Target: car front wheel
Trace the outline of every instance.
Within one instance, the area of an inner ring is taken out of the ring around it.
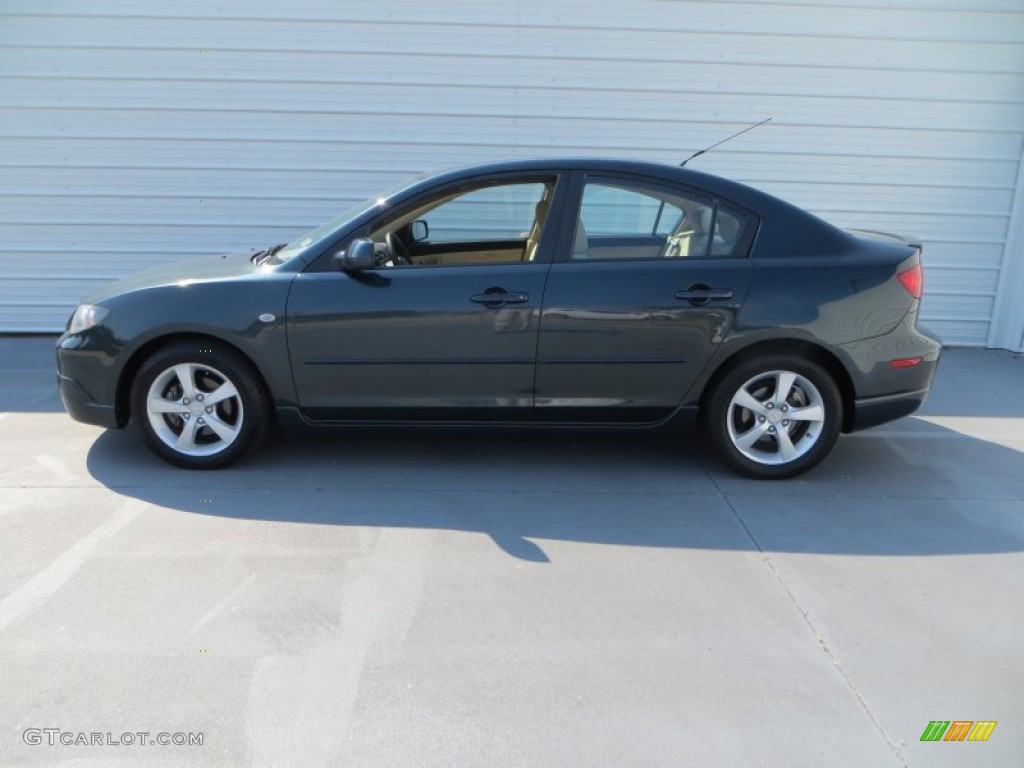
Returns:
[[[829,453],[840,433],[842,410],[841,396],[835,383],[827,371],[815,362],[794,356],[774,354],[755,357],[736,366],[717,383],[703,412],[704,426],[718,453],[725,463],[741,474],[758,479],[784,479],[803,473],[815,466]]]
[[[158,455],[175,465],[197,469],[218,468],[228,465],[256,446],[263,439],[269,414],[269,402],[251,365],[235,351],[215,342],[214,341],[180,342],[161,349],[143,363],[134,380],[131,398],[131,411],[134,422],[145,440]]]

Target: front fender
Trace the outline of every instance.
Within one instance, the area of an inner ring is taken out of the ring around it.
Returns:
[[[193,334],[217,338],[235,347],[253,363],[265,380],[275,404],[294,404],[295,394],[288,361],[286,327],[287,295],[295,275],[287,273],[269,273],[236,280],[182,283],[147,287],[115,295],[101,302],[110,312],[99,326],[77,335],[64,334],[57,344],[63,355],[75,358],[76,379],[96,402],[112,404],[142,359],[163,340]],[[273,316],[273,320],[261,320],[260,315]]]

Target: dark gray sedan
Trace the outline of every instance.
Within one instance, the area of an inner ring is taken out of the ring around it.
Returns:
[[[550,159],[475,166],[421,179],[358,206],[289,244],[153,269],[99,291],[77,308],[58,344],[59,383],[65,407],[77,420],[116,429],[133,421],[156,454],[186,468],[213,468],[229,464],[257,445],[274,422],[285,428],[325,428],[359,424],[511,425],[658,428],[699,420],[702,430],[682,430],[680,439],[704,439],[731,468],[755,478],[785,478],[806,471],[824,458],[840,434],[909,415],[924,401],[940,355],[940,343],[916,325],[922,287],[921,245],[906,238],[841,230],[773,196],[721,178],[673,166],[611,160]]]

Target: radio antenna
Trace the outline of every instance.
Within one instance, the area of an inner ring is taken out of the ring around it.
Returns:
[[[753,125],[751,125],[736,133],[720,141],[694,153],[681,163],[679,167],[685,167],[689,161],[727,142],[772,120],[773,118],[769,117]]]

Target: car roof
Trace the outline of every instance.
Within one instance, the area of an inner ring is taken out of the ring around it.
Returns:
[[[491,173],[568,170],[633,174],[664,180],[708,191],[744,204],[743,198],[751,196],[758,199],[766,194],[737,182],[710,174],[665,163],[611,157],[566,156],[516,159],[463,166],[428,175],[429,179],[436,182],[449,177],[453,180]]]
[[[466,166],[425,176],[403,192],[418,192],[439,184],[462,181],[493,174],[540,171],[577,171],[635,175],[653,181],[680,185],[704,192],[752,211],[760,218],[756,247],[760,253],[795,256],[841,250],[849,247],[854,238],[840,229],[797,206],[744,184],[711,174],[671,164],[629,159],[579,156],[507,160]]]

